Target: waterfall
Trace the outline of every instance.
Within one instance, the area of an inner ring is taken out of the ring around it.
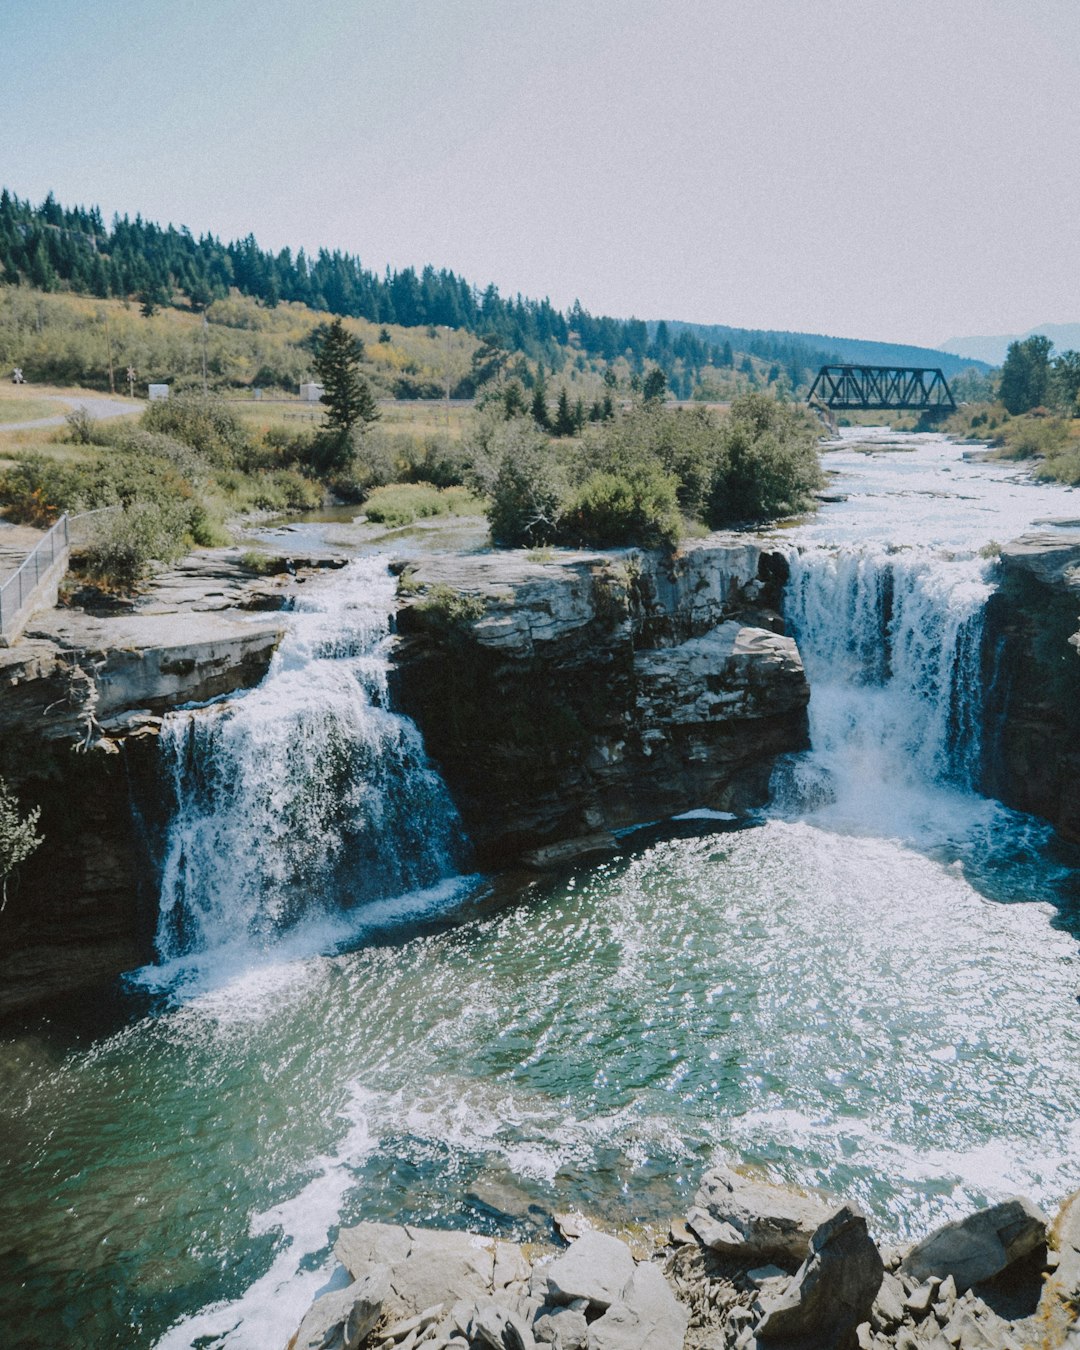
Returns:
[[[395,584],[382,561],[367,558],[350,564],[330,580],[313,584],[289,615],[289,629],[261,686],[241,696],[168,715],[160,735],[176,805],[163,861],[156,947],[162,963],[224,947],[268,945],[299,924],[338,917],[364,903],[427,887],[454,873],[461,845],[458,823],[444,785],[427,760],[416,725],[390,709],[387,691],[387,657]]]
[[[906,836],[949,827],[951,817],[971,806],[978,784],[981,747],[981,639],[984,604],[992,588],[985,577],[986,564],[977,556],[869,545],[840,547],[809,546],[790,552],[785,618],[799,644],[811,688],[810,717],[812,752],[780,764],[774,780],[774,795],[780,810],[823,809],[853,825]]]

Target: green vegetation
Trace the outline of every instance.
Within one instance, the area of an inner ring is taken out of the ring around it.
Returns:
[[[427,589],[423,598],[416,607],[437,624],[446,627],[454,627],[474,622],[485,615],[485,605],[482,597],[461,592],[446,584],[436,584]]]
[[[522,417],[488,438],[486,463],[479,456],[473,474],[488,470],[489,518],[495,543],[536,548],[554,542],[595,546],[630,545],[674,548],[687,520],[714,528],[756,523],[808,509],[822,480],[816,447],[820,429],[805,412],[756,393],[736,400],[728,415],[719,417],[704,409],[676,410],[648,399],[608,422],[593,424],[567,453]]]
[[[431,483],[418,482],[414,483],[398,483],[374,489],[364,502],[364,510],[368,520],[392,526],[408,525],[418,519],[447,515],[475,515],[483,513],[486,503],[463,486],[440,488]]]
[[[24,815],[20,813],[18,800],[5,781],[0,778],[0,913],[6,907],[9,882],[19,865],[29,857],[43,842],[43,836],[38,834],[36,828],[40,815],[40,808],[35,807]]]

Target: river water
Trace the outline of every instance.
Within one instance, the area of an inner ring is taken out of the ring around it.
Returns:
[[[981,737],[973,655],[991,579],[986,545],[1076,509],[1067,489],[1033,484],[1013,466],[970,462],[942,439],[859,432],[827,456],[839,499],[778,539],[792,554],[787,609],[812,681],[812,751],[777,765],[773,806],[748,823],[700,817],[627,835],[620,858],[512,893],[461,872],[461,831],[413,727],[386,705],[385,660],[390,583],[378,558],[362,558],[313,593],[262,688],[242,698],[172,717],[162,743],[177,802],[164,864],[158,964],[133,976],[126,1024],[91,1036],[45,1025],[2,1046],[5,1176],[0,1192],[0,1309],[31,1345],[282,1346],[333,1266],[329,1245],[339,1223],[401,1218],[525,1235],[547,1232],[550,1211],[573,1206],[619,1221],[669,1217],[685,1207],[702,1167],[720,1158],[758,1164],[778,1178],[823,1185],[863,1203],[879,1236],[907,1235],[990,1199],[1021,1190],[1050,1206],[1080,1184],[1080,1020],[1076,864],[1039,823],[979,797],[971,785]]]

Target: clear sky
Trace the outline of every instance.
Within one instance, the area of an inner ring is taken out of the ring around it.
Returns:
[[[253,232],[264,247],[346,248],[370,266],[446,265],[475,282],[621,316],[664,317],[935,344],[952,335],[1025,331],[1038,323],[1080,321],[1080,0],[305,0],[0,0],[0,181],[23,197],[99,206],[230,238]]]

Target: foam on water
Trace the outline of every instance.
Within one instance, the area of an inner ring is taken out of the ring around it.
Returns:
[[[80,1331],[95,1344],[256,1349],[286,1343],[310,1298],[333,1278],[332,1242],[338,1223],[414,1221],[536,1237],[548,1212],[574,1207],[619,1221],[668,1218],[688,1205],[702,1168],[720,1158],[759,1165],[775,1178],[822,1186],[861,1202],[878,1237],[910,1236],[983,1203],[1020,1191],[1050,1207],[1080,1184],[1080,1024],[1077,947],[1052,905],[1062,868],[1046,858],[1044,830],[973,792],[981,732],[973,683],[981,608],[991,582],[980,547],[1019,534],[1032,515],[1066,515],[1061,489],[1032,488],[1012,466],[964,465],[956,449],[931,436],[909,454],[833,455],[848,497],[793,534],[789,614],[810,673],[812,750],[781,768],[778,807],[747,829],[705,809],[687,814],[701,834],[628,845],[627,855],[546,884],[499,910],[463,907],[445,798],[412,731],[387,708],[384,657],[391,583],[380,566],[354,564],[298,611],[267,681],[243,699],[177,716],[165,736],[179,805],[165,871],[160,968],[142,978],[184,996],[109,1038],[56,1055],[33,1039],[13,1048],[0,1124],[9,1142],[9,1183],[0,1190],[0,1231],[19,1232],[0,1312],[66,1331],[56,1309],[77,1309]],[[422,925],[456,907],[455,924]]]

